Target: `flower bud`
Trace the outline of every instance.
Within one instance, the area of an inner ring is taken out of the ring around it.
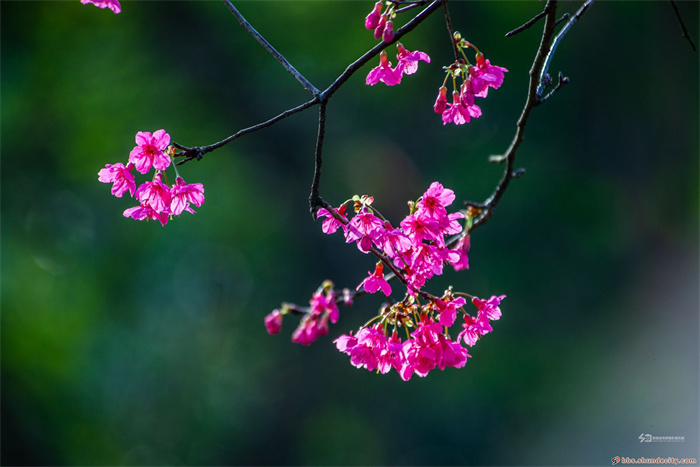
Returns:
[[[372,11],[368,14],[365,20],[365,25],[366,29],[371,30],[375,29],[378,25],[380,21],[381,11],[383,7],[382,2],[378,1],[374,6]]]
[[[377,26],[374,31],[374,35],[375,39],[379,40],[381,38],[385,28],[388,18],[387,14],[382,14],[379,22]]]
[[[434,105],[434,109],[435,113],[439,113],[439,114],[443,113],[446,108],[447,104],[447,96],[446,98],[447,88],[443,85],[439,90],[439,94],[436,100]]]
[[[383,41],[388,43],[392,41],[394,37],[393,25],[393,21],[387,21],[382,35]]]
[[[280,310],[276,309],[264,318],[264,322],[268,333],[272,335],[280,332],[282,324],[283,316]]]

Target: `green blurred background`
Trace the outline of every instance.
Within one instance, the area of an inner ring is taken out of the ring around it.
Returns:
[[[326,237],[307,214],[317,116],[315,107],[181,167],[185,180],[204,183],[207,201],[194,216],[185,214],[164,227],[121,217],[133,200],[114,198],[96,176],[106,163],[126,162],[136,132],[165,128],[177,143],[206,145],[308,100],[309,94],[241,28],[225,7],[217,1],[124,2],[121,15],[75,2],[2,1],[2,463],[15,465],[609,465],[612,456],[698,457],[698,56],[683,39],[669,2],[596,2],[558,49],[551,71],[569,75],[572,83],[534,112],[515,164],[528,172],[511,185],[493,218],[472,236],[471,270],[434,279],[430,290],[438,293],[447,285],[481,296],[507,294],[495,331],[473,348],[468,366],[402,382],[396,373],[378,375],[355,369],[330,341],[367,320],[378,309],[379,297],[366,298],[345,309],[329,335],[307,348],[288,342],[296,320],[287,318],[280,336],[267,336],[261,320],[284,300],[304,304],[324,278],[352,288],[374,264],[338,235]],[[427,51],[433,60],[397,87],[364,86],[367,65],[339,91],[329,104],[322,195],[335,205],[356,193],[374,195],[377,205],[396,221],[405,215],[405,205],[437,179],[456,192],[458,200],[484,200],[503,170],[486,159],[506,149],[524,101],[527,77],[542,26],[510,39],[502,36],[540,11],[542,2],[450,2],[455,26],[496,64],[509,68],[504,85],[481,102],[484,116],[462,127],[444,126],[431,109],[452,51],[439,12],[403,41],[407,48]],[[352,61],[376,43],[362,24],[373,3],[369,1],[240,2],[241,13],[318,88],[325,88]],[[678,2],[691,35],[698,45],[698,2]],[[639,443],[641,434],[685,437],[685,443]],[[581,2],[562,2],[560,12],[575,11]]]

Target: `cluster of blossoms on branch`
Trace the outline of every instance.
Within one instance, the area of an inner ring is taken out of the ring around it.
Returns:
[[[455,32],[454,39],[456,47],[463,58],[458,59],[451,65],[444,67],[446,74],[443,84],[439,89],[439,93],[434,106],[434,111],[442,115],[443,124],[452,123],[459,125],[469,122],[471,118],[477,118],[481,116],[481,108],[475,104],[475,97],[487,98],[489,88],[498,89],[504,81],[504,72],[509,71],[502,67],[492,65],[474,45],[462,38],[459,32]],[[471,65],[463,50],[473,48],[476,52],[476,66]],[[451,76],[452,80],[452,102],[448,104],[446,82]],[[461,86],[457,86],[458,77],[462,81]]]
[[[445,67],[446,76],[434,105],[434,111],[442,116],[443,124],[452,123],[459,125],[469,122],[471,118],[481,117],[481,108],[475,104],[475,97],[486,98],[489,88],[498,89],[504,80],[505,68],[492,65],[476,47],[461,37],[457,31],[454,35],[455,51],[459,51],[461,58],[457,58],[453,64]],[[430,57],[425,52],[407,50],[401,43],[397,43],[398,50],[396,67],[392,69],[392,64],[384,50],[380,54],[380,64],[369,72],[366,78],[366,84],[372,86],[380,82],[388,86],[399,85],[403,75],[415,74],[420,60],[430,64]],[[365,19],[365,27],[374,31],[374,37],[388,43],[393,40],[394,35],[392,19],[395,15],[395,4],[390,2],[385,12],[383,1],[378,1]],[[464,50],[471,47],[476,51],[476,65],[470,64]],[[451,76],[453,85],[452,102],[448,102],[446,82]],[[457,78],[461,79],[462,84],[458,87]]]
[[[374,254],[379,260],[374,269],[356,288],[370,294],[380,291],[387,297],[388,302],[381,311],[355,334],[342,335],[334,341],[339,350],[349,355],[354,366],[385,374],[393,367],[405,381],[414,374],[425,376],[434,368],[463,367],[469,354],[460,341],[472,347],[479,337],[491,331],[490,320],[500,319],[499,303],[505,296],[483,300],[464,293],[453,293],[451,288],[439,298],[422,290],[429,278],[443,273],[444,265],[451,265],[457,270],[468,268],[469,236],[464,233],[460,220],[466,218],[468,226],[472,217],[459,212],[448,213],[447,208],[455,199],[454,192],[435,181],[416,202],[409,202],[409,213],[395,229],[373,205],[374,199],[369,196],[356,196],[330,211],[324,208],[318,210],[318,217],[323,218],[322,231],[328,235],[342,229],[346,243],[354,243],[360,252]],[[292,337],[293,342],[309,345],[319,337],[327,334],[329,322],[334,323],[339,319],[338,304],[351,305],[358,292],[336,291],[330,281],[326,281],[313,295],[308,308],[285,304],[264,318],[269,334],[279,333],[284,315],[303,314],[302,318]],[[391,302],[392,289],[384,270],[385,266],[407,289],[401,302]],[[448,329],[453,325],[460,310],[464,313],[463,328],[454,342],[450,339]],[[478,310],[475,318],[462,309],[467,300],[457,294],[469,297]],[[455,248],[450,248],[446,235],[459,235]],[[402,342],[397,331],[403,326],[407,339]],[[348,206],[355,215],[349,219]]]
[[[139,220],[157,219],[163,226],[174,216],[178,216],[184,211],[195,213],[189,205],[200,206],[204,203],[204,191],[202,183],[187,184],[179,174],[176,165],[172,164],[176,174],[175,184],[169,186],[165,171],[171,164],[175,151],[170,144],[170,136],[162,129],[153,133],[147,132],[138,132],[135,137],[136,145],[131,152],[126,167],[123,163],[108,164],[98,173],[99,181],[105,183],[113,183],[111,193],[117,197],[121,197],[127,192],[138,201],[140,205],[124,210],[124,216]],[[152,181],[146,181],[137,188],[133,172],[134,167],[140,174],[145,174],[154,168],[154,175]]]

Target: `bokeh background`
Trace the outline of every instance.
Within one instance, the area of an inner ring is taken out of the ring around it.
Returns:
[[[96,176],[106,163],[126,162],[136,132],[165,128],[178,143],[206,145],[308,100],[309,94],[243,30],[220,1],[124,2],[121,15],[76,2],[2,2],[2,457],[3,465],[609,465],[612,456],[698,457],[698,56],[683,38],[668,1],[597,2],[562,42],[550,71],[570,76],[572,83],[533,114],[515,165],[528,171],[511,185],[492,219],[472,236],[471,270],[434,279],[430,289],[437,294],[448,285],[479,296],[507,294],[496,330],[472,349],[468,366],[402,382],[396,373],[378,375],[355,369],[330,341],[365,322],[381,305],[379,297],[365,298],[345,309],[330,335],[305,348],[288,341],[296,320],[287,318],[280,336],[266,335],[262,318],[284,300],[304,304],[324,278],[353,288],[375,264],[338,236],[325,237],[307,212],[318,111],[313,108],[181,167],[185,180],[205,185],[206,202],[195,215],[184,214],[164,227],[121,217],[133,200],[114,198]],[[486,159],[506,149],[525,98],[528,71],[539,40],[541,25],[510,39],[502,36],[540,11],[542,2],[450,2],[454,25],[496,64],[509,68],[504,85],[481,102],[484,116],[462,127],[444,126],[431,109],[452,51],[439,12],[403,41],[407,48],[427,51],[433,60],[396,87],[364,85],[368,64],[339,91],[329,104],[322,195],[336,205],[354,194],[371,194],[384,212],[397,221],[406,214],[406,200],[417,198],[435,179],[454,190],[459,200],[485,200],[503,170]],[[372,1],[240,2],[241,13],[318,88],[325,88],[352,61],[376,43],[362,25]],[[698,2],[678,2],[692,37],[698,45]],[[685,437],[684,443],[639,443],[639,434]],[[575,11],[581,2],[562,2],[561,13]]]

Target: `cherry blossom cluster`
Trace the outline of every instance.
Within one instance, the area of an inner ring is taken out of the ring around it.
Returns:
[[[489,88],[498,89],[504,81],[504,72],[509,71],[502,67],[491,65],[489,60],[472,44],[462,38],[460,34],[456,31],[454,38],[456,46],[463,58],[457,60],[452,64],[444,68],[447,74],[434,105],[434,111],[442,116],[443,124],[452,123],[459,125],[469,122],[471,118],[477,118],[482,115],[481,109],[475,102],[475,97],[487,98]],[[471,65],[464,51],[468,48],[473,48],[476,52],[475,60],[477,65]],[[448,103],[446,82],[451,76],[453,85],[452,102]],[[461,86],[457,86],[457,78],[461,79]]]
[[[394,69],[385,51],[380,52],[380,64],[369,72],[366,78],[366,85],[374,85],[381,81],[388,86],[392,86],[400,84],[403,75],[411,75],[417,71],[419,60],[430,64],[430,58],[425,52],[407,50],[401,43],[397,43],[398,52],[397,57],[397,64]],[[389,44],[394,38],[393,23],[392,19],[396,16],[394,3],[390,2],[384,12],[384,4],[381,0],[376,2],[372,10],[365,19],[365,29],[374,30],[375,39],[381,39]]]
[[[338,293],[333,289],[334,285],[331,281],[325,281],[313,294],[308,307],[301,308],[288,304],[283,304],[281,309],[276,309],[265,317],[264,321],[268,334],[276,334],[280,332],[284,315],[294,313],[303,315],[291,338],[292,342],[304,345],[309,345],[322,336],[328,334],[329,328],[329,322],[335,324],[339,318],[339,312],[337,304],[341,303],[349,306],[352,305],[352,296],[349,290],[345,289],[342,293]]]
[[[108,8],[114,12],[115,14],[119,14],[121,11],[121,6],[118,0],[81,0],[81,4],[87,4],[91,3],[98,7],[103,9]]]
[[[162,129],[153,133],[147,132],[138,132],[135,137],[136,145],[131,152],[126,167],[123,163],[107,164],[98,174],[100,182],[113,184],[111,191],[113,195],[120,198],[127,192],[138,201],[140,205],[124,210],[124,216],[138,220],[151,219],[159,221],[163,226],[174,216],[178,216],[184,211],[195,213],[191,205],[198,207],[204,203],[204,191],[202,183],[187,184],[179,174],[176,165],[172,164],[176,174],[176,180],[172,186],[168,186],[165,170],[171,165],[174,149],[170,144],[170,135]],[[134,167],[140,174],[145,174],[154,168],[154,175],[152,181],[146,181],[137,188],[133,172]]]
[[[423,377],[436,368],[443,370],[448,367],[463,368],[469,356],[468,349],[461,344],[471,347],[484,335],[492,331],[491,320],[498,320],[501,315],[499,305],[504,296],[494,296],[486,301],[473,296],[471,300],[478,310],[476,316],[468,315],[463,307],[467,303],[465,298],[456,296],[449,288],[441,298],[434,297],[422,306],[413,297],[408,296],[401,302],[384,308],[381,314],[375,318],[376,323],[366,325],[360,328],[354,336],[351,332],[334,340],[338,350],[350,356],[350,361],[353,366],[385,374],[393,368],[404,381],[408,381],[414,374]],[[457,314],[460,310],[463,314],[462,330],[453,342],[447,329],[455,323]],[[401,326],[405,329],[406,339],[402,342],[398,330]],[[409,328],[414,329],[409,334]],[[393,329],[389,333],[390,325]]]
[[[415,73],[418,68],[418,62],[422,60],[427,63],[430,63],[430,58],[425,52],[407,50],[401,43],[397,43],[398,54],[396,55],[398,61],[396,67],[392,69],[392,64],[388,59],[387,53],[383,50],[380,54],[380,64],[369,72],[366,78],[366,84],[372,86],[381,81],[388,86],[399,85],[403,75],[410,75]]]
[[[347,289],[336,291],[330,281],[326,281],[313,295],[307,308],[284,304],[265,317],[265,325],[269,334],[277,334],[281,328],[283,317],[288,314],[303,314],[302,319],[292,335],[292,341],[306,345],[327,334],[329,323],[336,323],[339,317],[338,305],[352,305],[355,296],[362,293],[372,294],[381,291],[388,301],[377,315],[353,334],[342,335],[334,341],[338,350],[349,355],[354,366],[385,374],[393,367],[405,381],[414,375],[425,376],[434,368],[464,367],[469,354],[462,342],[471,348],[481,336],[493,331],[489,321],[500,319],[499,303],[506,296],[495,296],[485,300],[462,293],[453,293],[451,287],[439,298],[422,290],[428,279],[441,274],[445,265],[452,265],[455,270],[468,269],[469,236],[464,234],[460,220],[465,219],[469,227],[472,219],[471,211],[448,213],[448,208],[455,200],[454,192],[435,181],[418,200],[409,202],[409,213],[395,229],[373,205],[374,199],[370,196],[355,196],[341,204],[338,208],[320,209],[316,215],[322,220],[321,230],[329,235],[341,230],[347,243],[354,243],[360,252],[374,254],[379,260],[376,265],[352,292]],[[392,289],[385,268],[407,288],[403,298],[398,304],[391,301]],[[455,322],[459,312],[464,314],[462,328],[455,341],[451,341],[448,330]],[[476,316],[468,315],[463,307],[468,303],[464,297],[469,297],[478,310]],[[454,249],[446,235],[460,235]],[[402,343],[398,329],[403,327],[407,336]]]
[[[325,219],[322,225],[324,233],[330,234],[342,227],[347,243],[354,243],[361,252],[368,253],[374,248],[381,260],[365,280],[357,288],[363,287],[366,292],[371,293],[381,290],[388,297],[391,292],[391,288],[384,278],[383,263],[400,271],[410,294],[415,295],[432,276],[442,274],[444,264],[450,264],[459,269],[465,269],[467,243],[463,241],[460,249],[448,248],[445,241],[445,235],[455,235],[462,232],[462,226],[459,221],[465,217],[461,212],[447,213],[447,208],[455,199],[454,191],[445,188],[438,182],[434,182],[416,202],[409,202],[410,212],[395,229],[372,205],[374,199],[368,196],[356,197],[343,204],[332,213],[323,208],[318,211],[318,216]],[[345,215],[349,202],[353,203],[355,214],[349,221]]]

